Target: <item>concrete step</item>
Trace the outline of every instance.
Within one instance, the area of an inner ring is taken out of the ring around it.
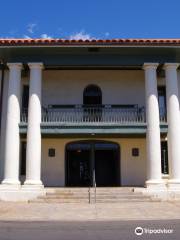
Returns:
[[[95,195],[95,192],[94,191],[90,191],[90,194],[87,190],[87,192],[49,192],[45,193],[49,196],[54,195],[73,196],[76,196],[74,195],[83,196],[88,196],[89,194],[94,195]],[[142,193],[138,192],[137,193],[131,192],[96,192],[96,195],[103,196],[109,195],[114,196],[131,195],[142,195]]]
[[[46,196],[55,196],[53,195],[60,196],[69,197],[78,196],[82,197],[87,196],[88,198],[90,194],[90,196],[95,196],[95,193],[93,192],[89,193],[91,194],[87,193],[74,193],[70,194],[66,193],[47,193]],[[138,193],[139,194],[127,193],[120,193],[122,194],[118,193],[96,193],[96,197],[97,196],[101,197],[106,196],[118,197],[125,196],[142,196],[142,194]]]
[[[86,197],[86,199],[80,199],[82,198],[78,199],[46,199],[39,198],[29,201],[31,203],[89,203],[89,201]]]
[[[80,197],[82,196],[77,196],[71,197],[72,196],[67,197],[69,196],[65,197],[56,195],[55,196],[53,195],[51,196],[43,196],[38,198],[43,199],[89,199],[88,196]]]
[[[97,192],[96,191],[96,195],[100,195],[98,196],[103,195],[111,195],[116,196],[114,195],[120,196],[127,195],[125,194],[132,195],[142,195],[142,193],[140,192],[135,192],[137,193],[133,192]],[[89,193],[94,194],[95,194],[95,192],[93,191]]]
[[[116,200],[110,199],[106,199],[105,201],[100,199],[96,200],[96,203],[113,203],[128,202],[153,202],[151,201],[155,202],[159,202],[159,200],[144,199],[139,199],[133,198],[135,199],[120,199]]]
[[[117,197],[115,196],[119,197],[128,195],[129,196],[142,196],[142,194],[140,193],[130,193],[126,192],[128,193],[97,193],[96,192],[96,196],[108,196]],[[73,197],[74,196],[89,196],[89,193],[69,193],[71,194],[67,193],[48,193],[45,195],[50,196],[54,196],[54,195],[67,197],[69,196]],[[93,192],[91,192],[90,195],[93,196],[95,195],[95,193]]]
[[[104,199],[109,198],[114,199],[127,198],[131,199],[136,198],[150,198],[147,196],[148,197],[141,195],[135,195],[137,194],[133,195],[129,194],[117,195],[105,194],[107,195],[98,195],[97,193],[96,198],[99,199]],[[49,194],[45,196],[40,197],[43,198],[50,199],[55,198],[66,199],[64,198],[69,199],[73,198],[72,199],[80,198],[84,199],[89,198],[89,195],[69,195],[57,194],[53,194],[49,195]],[[90,195],[91,198],[95,198],[95,195],[93,194]]]
[[[89,188],[48,188],[46,189],[47,193],[63,193],[61,192],[66,193],[78,193],[83,192],[81,193],[88,192],[89,190]],[[97,188],[96,191],[99,192],[109,192],[113,193],[114,191],[114,193],[121,192],[133,192],[133,188],[125,188],[115,187],[117,188],[113,187],[115,188]],[[94,188],[90,188],[91,193],[93,190],[94,192]]]
[[[77,195],[83,195],[81,196],[86,195],[88,195],[90,193],[86,191],[87,192],[48,192],[45,194],[50,195],[62,195],[67,196],[65,195],[69,196],[68,195],[70,196]]]
[[[149,198],[130,198],[132,199],[127,198],[123,198],[115,199],[111,198],[101,199],[97,198],[99,199],[96,199],[96,202],[105,202],[103,203],[110,202],[116,202],[125,201],[123,202],[128,201],[153,201]],[[40,198],[37,200],[41,200],[46,202],[50,201],[55,202],[62,202],[60,201],[65,202],[89,202],[89,200],[90,199],[84,198],[85,199],[81,198],[71,198],[67,199],[66,197],[66,199],[60,198],[48,198],[50,199],[44,198],[45,199]],[[94,198],[90,200],[90,202],[95,202],[95,199]]]
[[[30,202],[37,203],[89,203],[89,200],[87,199],[37,199]],[[98,199],[97,198],[96,203],[113,203],[130,202],[150,202],[153,200],[149,199],[141,199],[137,198],[139,199],[134,198],[134,199],[123,198],[121,199],[116,200],[114,199]],[[90,203],[94,203],[94,199],[93,201],[92,199]],[[157,199],[156,201],[158,201]]]
[[[48,188],[45,196],[42,196],[37,199],[31,201],[31,202],[42,203],[89,203],[89,188]],[[135,192],[134,193],[133,188],[124,187],[126,188],[122,188],[116,187],[118,188],[97,188],[96,191],[96,203],[108,203],[129,202],[139,202],[156,201],[160,201],[157,199],[153,200],[150,196],[146,196],[139,192]],[[95,193],[94,188],[90,188],[90,200],[93,204],[95,200]]]

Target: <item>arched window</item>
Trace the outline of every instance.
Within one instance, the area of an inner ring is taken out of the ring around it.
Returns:
[[[96,85],[89,85],[84,89],[83,96],[83,104],[86,105],[101,105],[102,103],[102,92],[100,88]]]

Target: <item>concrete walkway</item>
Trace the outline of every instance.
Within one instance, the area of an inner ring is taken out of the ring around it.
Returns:
[[[0,202],[0,221],[9,221],[13,220],[18,221],[24,220],[22,221],[90,221],[95,220],[99,221],[126,220],[157,220],[176,219],[180,219],[180,201],[175,202],[130,202],[102,204],[52,204],[26,203],[14,203]]]

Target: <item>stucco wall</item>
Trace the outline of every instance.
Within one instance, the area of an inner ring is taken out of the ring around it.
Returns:
[[[144,185],[146,178],[146,152],[145,139],[103,139],[97,140],[106,140],[115,142],[120,145],[120,166],[121,185]],[[65,147],[68,142],[77,141],[83,139],[42,139],[42,177],[43,183],[47,186],[64,186],[65,182]],[[48,157],[48,148],[56,148],[56,157]],[[132,148],[139,148],[141,154],[137,157],[132,157]]]
[[[48,104],[83,104],[83,91],[86,86],[90,84],[97,84],[101,88],[102,92],[102,100],[103,104],[138,104],[141,106],[145,106],[144,79],[144,72],[140,70],[139,71],[117,70],[80,70],[63,70],[59,71],[44,71],[43,76],[43,87],[42,97],[43,105],[45,106]]]

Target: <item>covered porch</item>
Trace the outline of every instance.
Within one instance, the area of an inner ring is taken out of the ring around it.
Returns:
[[[50,177],[58,184],[57,178],[53,178],[53,174],[58,177],[59,172],[51,172],[51,176],[45,171],[52,168],[52,162],[47,153],[53,144],[59,152],[55,161],[58,163],[60,155],[62,162],[58,165],[54,164],[53,169],[63,171],[65,155],[64,143],[60,145],[58,141],[77,139],[82,140],[92,138],[96,140],[103,140],[107,138],[113,141],[125,142],[123,153],[128,161],[132,160],[132,149],[139,149],[139,144],[143,152],[133,166],[135,167],[137,172],[133,175],[131,164],[124,163],[126,171],[122,173],[130,178],[130,182],[137,181],[146,186],[149,191],[170,190],[179,189],[179,181],[180,177],[179,162],[180,151],[178,147],[180,136],[180,125],[178,79],[177,75],[179,64],[175,62],[173,53],[167,50],[167,55],[162,54],[162,47],[153,48],[146,46],[146,48],[115,45],[111,47],[100,44],[94,48],[83,43],[82,46],[65,45],[52,47],[48,46],[36,47],[13,48],[6,60],[9,64],[4,64],[4,68],[7,74],[7,92],[5,96],[7,103],[5,112],[7,116],[4,126],[4,137],[5,141],[4,148],[4,175],[2,183],[3,188],[10,187],[27,191],[43,191],[47,181],[46,176]],[[169,152],[173,153],[169,160],[171,168],[168,182],[163,180],[161,168],[161,137],[165,140],[168,131],[168,144]],[[26,172],[25,179],[21,183],[19,174],[20,164],[20,139],[27,142],[26,157]],[[83,95],[83,91],[89,84],[103,87],[103,101],[93,92],[98,103],[93,101],[89,104],[89,95]],[[26,109],[21,102],[22,76],[25,84],[29,86],[29,101]],[[158,86],[166,88],[167,98],[167,122],[166,117],[166,108],[161,109],[161,101],[158,95]],[[43,161],[47,157],[46,168],[43,173]],[[1,53],[7,55],[2,48]],[[65,177],[62,172],[62,182]],[[46,148],[42,145],[44,140]],[[49,140],[50,144],[46,145]]]

